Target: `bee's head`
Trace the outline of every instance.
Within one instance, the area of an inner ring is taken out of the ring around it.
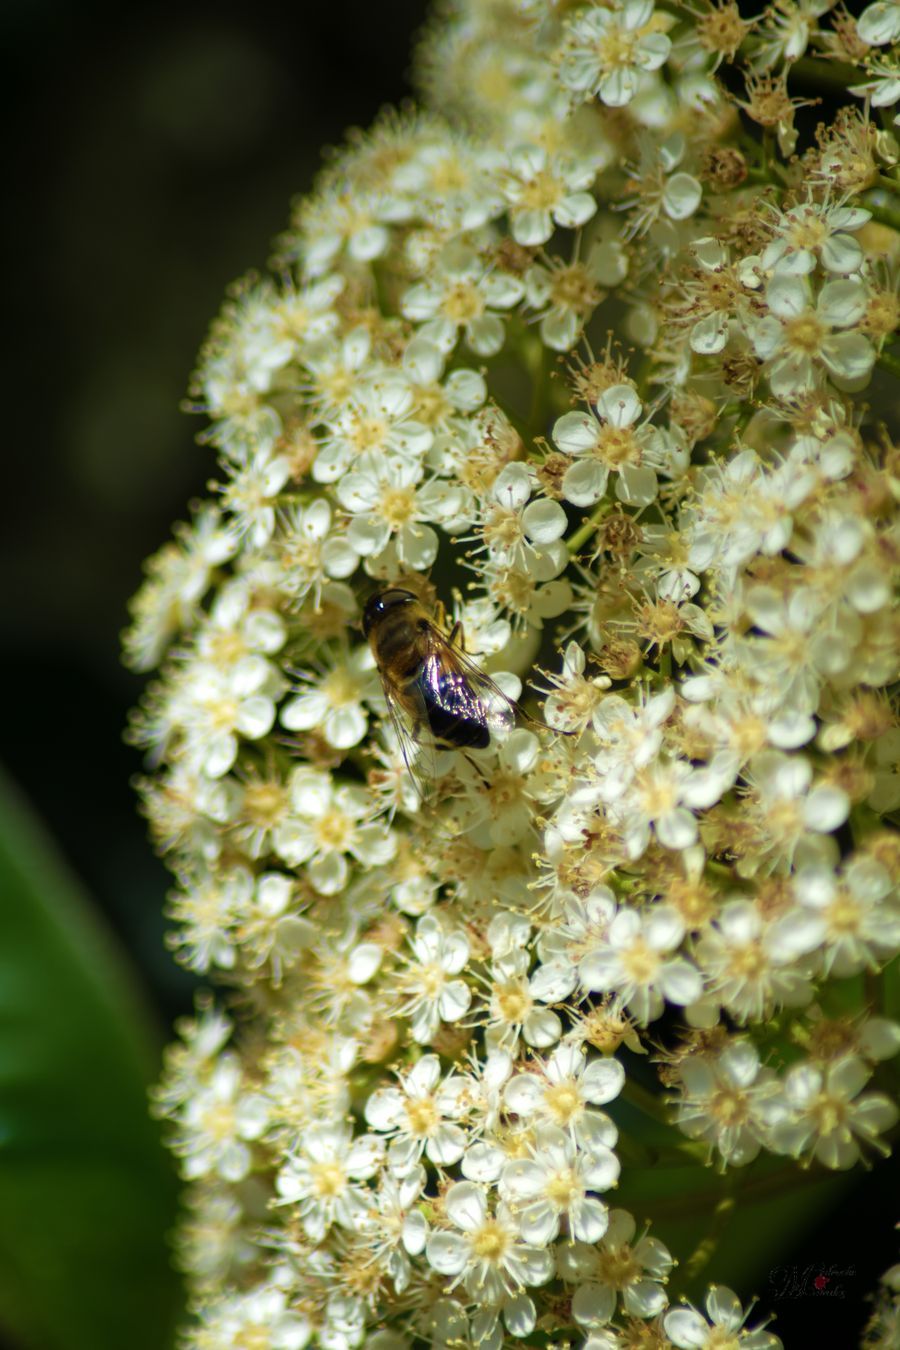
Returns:
[[[417,598],[412,592],[399,588],[393,587],[373,594],[367,601],[363,611],[362,624],[364,635],[368,637],[373,627],[389,613],[401,606],[417,603]]]

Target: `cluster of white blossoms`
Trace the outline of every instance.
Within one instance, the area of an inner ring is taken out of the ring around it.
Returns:
[[[387,116],[337,155],[281,240],[274,275],[238,286],[213,329],[192,390],[221,469],[213,495],[150,563],[125,643],[133,667],[161,670],[135,720],[134,739],[149,751],[144,810],[174,876],[172,946],[185,965],[218,983],[173,1048],[157,1100],[189,1188],[181,1251],[193,1301],[188,1350],[403,1350],[575,1345],[588,1350],[713,1346],[773,1350],[781,1344],[716,1278],[716,1239],[675,1252],[646,1183],[629,1212],[629,1177],[641,1169],[640,1120],[652,1118],[655,1158],[697,1167],[715,1207],[707,1163],[728,1172],[738,1225],[746,1177],[802,1192],[805,1177],[879,1161],[898,1118],[890,1087],[900,1041],[884,969],[900,950],[900,840],[885,821],[900,808],[897,613],[899,453],[889,424],[900,302],[900,148],[892,128],[900,87],[900,3],[878,0],[856,18],[825,0],[782,0],[750,19],[732,1],[452,0],[428,32],[417,59],[426,110]],[[438,753],[420,792],[406,767],[359,618],[366,599],[397,584],[461,622],[467,651],[525,711],[484,750]],[[832,100],[826,123],[808,110],[818,79]]]

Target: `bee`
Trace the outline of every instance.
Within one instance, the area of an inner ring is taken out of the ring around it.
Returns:
[[[487,749],[493,732],[510,729],[515,723],[518,706],[464,654],[460,640],[461,626],[457,623],[446,636],[413,592],[394,586],[375,593],[364,606],[362,629],[369,642],[381,678],[388,709],[407,767],[421,795],[425,795],[415,769],[416,747],[428,749],[429,741],[434,747],[464,751]]]

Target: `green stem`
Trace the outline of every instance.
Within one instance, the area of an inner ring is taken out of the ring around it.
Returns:
[[[532,397],[528,415],[528,424],[531,440],[547,431],[545,425],[549,381],[547,377],[546,366],[548,350],[540,341],[527,344],[523,352],[528,377],[532,382]]]
[[[876,363],[878,367],[896,377],[900,377],[900,358],[887,352],[882,352],[878,357]]]
[[[864,204],[874,220],[890,228],[895,231],[900,232],[900,210],[893,209],[864,199]]]
[[[622,1098],[634,1106],[644,1114],[649,1116],[667,1127],[672,1124],[664,1100],[660,1098],[627,1076],[621,1094]]]
[[[803,1190],[815,1185],[840,1181],[841,1174],[829,1173],[819,1166],[803,1167],[796,1162],[792,1161],[767,1174],[761,1174],[756,1180],[744,1179],[737,1197],[743,1205],[755,1200],[763,1200],[772,1195],[782,1196],[790,1192]],[[684,1194],[653,1198],[653,1217],[658,1218],[673,1216],[684,1219],[708,1213],[710,1201],[708,1192],[697,1192],[688,1196]]]
[[[565,543],[570,556],[575,556],[578,551],[596,530],[599,525],[612,508],[612,504],[608,499],[604,498],[587,519]]]
[[[709,1263],[736,1208],[737,1200],[734,1190],[734,1179],[729,1172],[725,1179],[729,1187],[727,1193],[722,1196],[714,1208],[710,1229],[684,1263],[684,1273],[688,1280],[694,1280]]]
[[[789,78],[797,78],[800,83],[830,90],[845,92],[849,84],[859,82],[862,73],[849,63],[825,61],[811,57],[802,57],[793,63],[788,70]]]

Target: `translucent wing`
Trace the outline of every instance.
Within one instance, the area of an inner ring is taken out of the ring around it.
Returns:
[[[429,723],[436,739],[456,748],[484,749],[489,746],[492,735],[504,734],[514,726],[518,711],[517,705],[464,653],[452,645],[435,629],[429,656],[423,664],[422,680],[424,701],[429,713]]]
[[[429,738],[423,740],[420,734],[422,727],[427,727],[427,711],[421,694],[415,690],[407,693],[402,697],[387,677],[382,673],[382,684],[389,717],[407,769],[421,799],[425,800],[428,782],[434,780],[434,747]],[[412,708],[404,706],[412,700],[416,705]]]

